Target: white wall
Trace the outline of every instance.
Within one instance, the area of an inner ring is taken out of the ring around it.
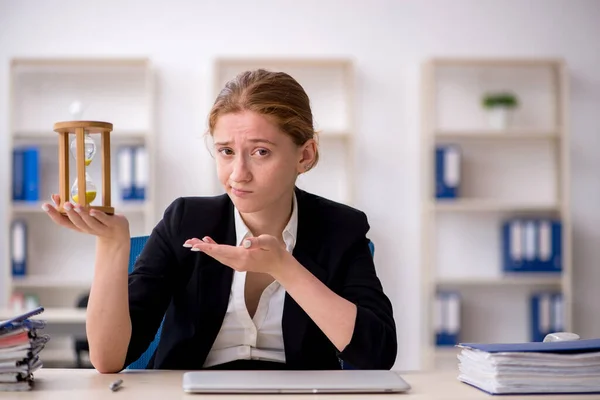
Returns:
[[[351,1],[315,0],[265,0],[245,1],[221,0],[152,2],[140,0],[104,0],[100,1],[44,0],[0,1],[0,154],[7,155],[8,63],[11,57],[26,56],[149,55],[158,69],[159,204],[162,209],[176,196],[208,193],[210,186],[209,158],[203,141],[198,139],[204,128],[212,91],[211,61],[217,55],[353,55],[358,69],[357,108],[359,162],[357,182],[358,206],[368,213],[372,228],[371,236],[377,245],[376,262],[386,289],[394,303],[400,342],[397,368],[410,369],[419,367],[419,225],[419,63],[428,56],[561,56],[567,59],[572,74],[573,190],[576,330],[585,336],[599,336],[600,270],[596,265],[600,257],[600,159],[597,155],[600,149],[600,54],[596,43],[600,33],[600,1],[549,0],[479,0],[431,1],[368,0]],[[10,158],[2,157],[0,168],[6,172]],[[0,209],[4,210],[8,196],[0,196]],[[9,188],[6,174],[2,174],[2,187]],[[7,222],[3,212],[0,227]]]

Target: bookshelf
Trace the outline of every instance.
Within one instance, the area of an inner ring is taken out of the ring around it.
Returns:
[[[422,364],[425,369],[457,368],[456,351],[452,346],[437,346],[435,333],[439,327],[436,293],[450,291],[458,294],[460,300],[458,317],[459,327],[457,342],[497,342],[530,341],[531,327],[530,296],[540,291],[557,291],[563,294],[563,330],[572,330],[572,292],[571,227],[569,185],[569,138],[567,69],[564,61],[557,59],[512,59],[434,58],[423,63],[421,89],[422,229],[421,264],[424,344],[422,348]],[[505,272],[502,263],[502,222],[513,218],[553,218],[561,221],[562,270],[558,272]],[[437,198],[436,193],[436,145],[456,145],[460,149],[459,194],[453,198]],[[495,91],[509,91],[516,94],[520,104],[513,112],[511,122],[500,128],[490,126],[486,109],[482,105],[482,95]]]
[[[214,99],[227,82],[241,72],[260,68],[288,73],[302,85],[310,98],[315,128],[318,133],[318,145],[320,153],[320,160],[316,167],[298,178],[297,186],[312,193],[343,203],[352,205],[354,201],[354,87],[355,76],[353,60],[344,58],[231,58],[223,57],[215,60]],[[215,175],[216,190],[221,193],[222,189]]]
[[[156,222],[154,199],[155,186],[154,133],[154,75],[150,60],[143,58],[18,58],[12,60],[10,67],[9,138],[9,152],[6,156],[12,159],[12,149],[31,145],[37,149],[39,168],[38,188],[39,197],[28,200],[14,201],[12,193],[14,163],[7,172],[8,221],[22,220],[27,228],[26,274],[22,277],[12,275],[11,227],[6,228],[3,243],[7,257],[1,265],[3,287],[0,298],[0,320],[16,312],[10,302],[15,293],[34,296],[46,310],[40,317],[47,320],[50,331],[61,331],[61,337],[53,337],[44,360],[52,362],[52,354],[62,355],[74,353],[64,347],[71,344],[68,327],[76,326],[80,334],[85,322],[85,310],[76,308],[77,300],[89,292],[92,280],[95,252],[95,237],[77,233],[55,225],[41,209],[42,203],[50,201],[50,195],[58,192],[58,134],[52,131],[55,122],[80,119],[111,122],[114,128],[111,134],[111,202],[117,213],[124,213],[129,220],[132,236],[148,234]],[[123,200],[121,192],[119,150],[124,146],[143,146],[147,152],[146,169],[147,180],[144,200]],[[96,156],[87,170],[99,190],[93,205],[100,204],[102,199],[101,186],[100,136],[92,135],[98,149]],[[71,161],[69,177],[71,185],[76,178],[75,163]]]

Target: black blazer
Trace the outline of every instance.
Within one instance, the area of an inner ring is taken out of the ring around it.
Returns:
[[[201,252],[192,252],[183,246],[186,239],[210,235],[216,242],[235,245],[234,206],[227,195],[213,197],[194,197],[178,198],[166,210],[162,219],[153,230],[129,277],[129,303],[132,332],[124,367],[138,358],[152,341],[164,316],[165,320],[159,344],[148,368],[167,369],[201,369],[223,322],[228,303],[234,270]],[[298,211],[298,233],[293,255],[307,269],[336,293],[357,305],[358,309],[353,336],[348,346],[340,353],[298,304],[286,293],[282,323],[287,369],[340,369],[339,358],[358,369],[390,369],[395,362],[397,351],[397,338],[392,306],[378,279],[366,237],[369,227],[365,213],[350,207],[319,197],[296,188]]]

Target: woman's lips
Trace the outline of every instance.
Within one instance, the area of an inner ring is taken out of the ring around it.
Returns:
[[[251,194],[253,192],[249,191],[235,188],[232,187],[231,189],[233,194],[236,196],[241,197],[247,196]]]

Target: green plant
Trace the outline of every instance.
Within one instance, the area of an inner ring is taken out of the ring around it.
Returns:
[[[513,94],[509,92],[498,92],[496,93],[487,93],[483,96],[482,101],[483,107],[488,108],[500,107],[515,108],[518,106],[518,101],[517,97]]]

